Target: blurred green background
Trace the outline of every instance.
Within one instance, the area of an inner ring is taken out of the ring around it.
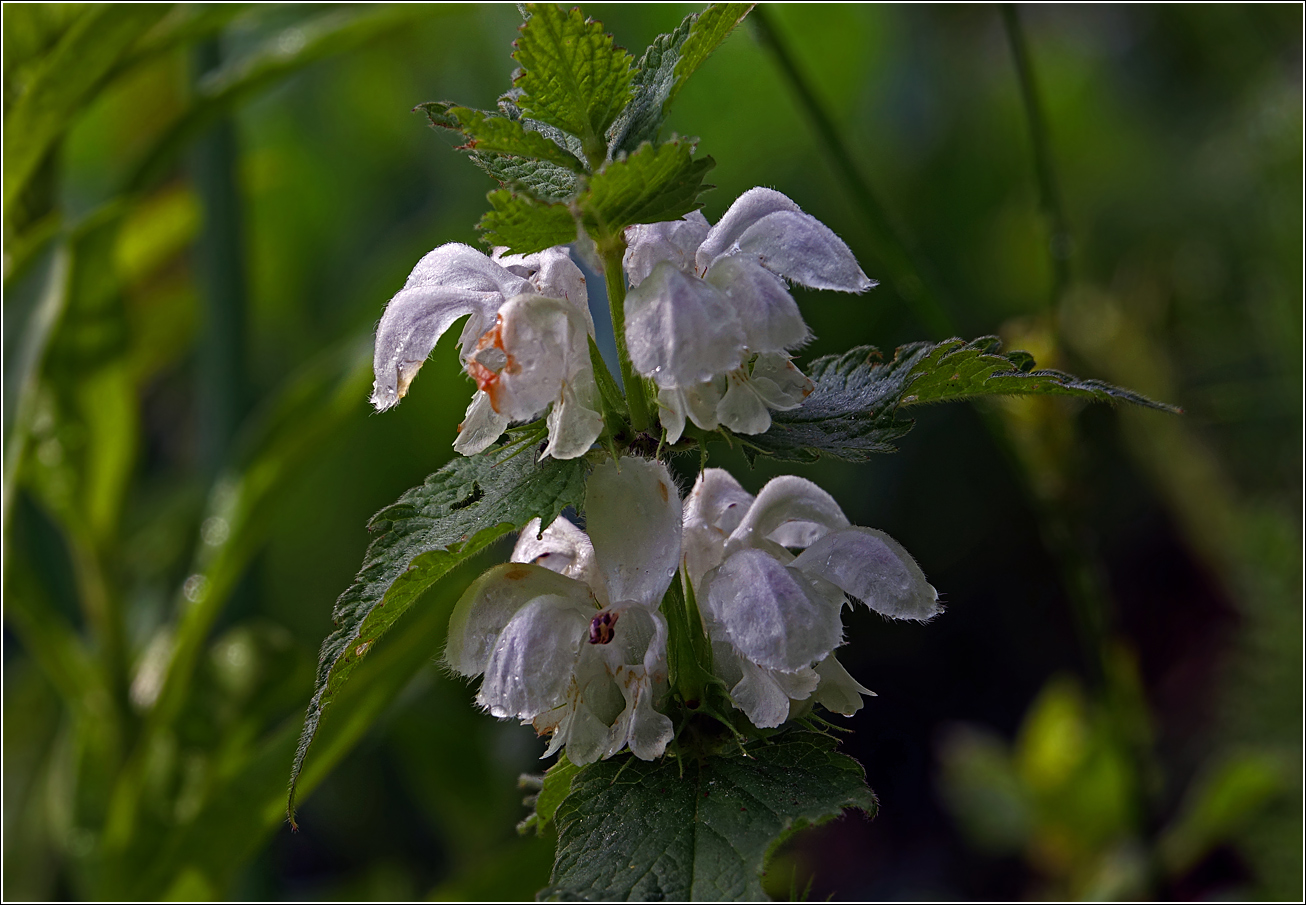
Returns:
[[[667,124],[716,159],[708,218],[753,184],[777,187],[842,235],[881,286],[866,296],[799,295],[816,337],[804,359],[853,346],[996,333],[1047,363],[1182,405],[1184,416],[1043,401],[927,410],[893,457],[796,469],[835,494],[853,521],[886,529],[916,556],[949,607],[931,626],[889,624],[858,609],[839,657],[877,696],[851,721],[846,749],[862,761],[882,807],[873,823],[855,815],[798,836],[778,853],[766,878],[773,895],[821,898],[1301,898],[1302,9],[1296,6],[918,7],[775,5],[753,16],[686,86]],[[517,837],[518,773],[543,769],[532,731],[476,713],[471,688],[436,665],[451,600],[502,545],[441,584],[379,644],[327,715],[306,768],[299,834],[283,823],[289,763],[333,603],[363,559],[367,517],[445,462],[471,390],[446,339],[397,411],[370,416],[370,333],[385,303],[424,251],[447,241],[471,242],[491,184],[410,108],[440,98],[488,108],[509,83],[515,7],[4,5],[4,893],[7,898],[528,898],[547,881],[553,840]],[[696,6],[586,6],[634,54]],[[775,470],[714,447],[712,456],[755,491]]]

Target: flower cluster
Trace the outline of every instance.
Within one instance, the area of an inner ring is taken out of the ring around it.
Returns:
[[[758,728],[772,728],[818,704],[847,716],[859,710],[865,690],[839,665],[832,652],[842,641],[841,609],[852,597],[890,618],[927,620],[939,612],[937,595],[911,557],[883,532],[851,525],[833,499],[809,481],[795,477],[774,478],[754,499],[720,468],[703,471],[684,505],[665,466],[655,461],[625,457],[597,466],[587,485],[585,532],[561,518],[541,533],[538,520],[525,527],[508,564],[491,569],[464,593],[451,619],[446,661],[455,672],[468,677],[485,674],[476,701],[497,717],[519,719],[554,737],[545,756],[564,747],[572,763],[589,763],[628,748],[643,760],[660,756],[673,736],[672,722],[664,713],[667,696],[667,625],[658,607],[678,570],[701,602],[717,675],[726,682],[732,703]]]
[[[832,497],[807,480],[790,476],[773,479],[754,498],[723,469],[704,469],[684,501],[666,467],[659,461],[620,454],[610,447],[587,479],[584,530],[562,517],[543,528],[538,518],[524,527],[509,562],[484,573],[461,597],[451,619],[444,661],[462,677],[483,676],[476,701],[496,717],[519,719],[552,738],[546,756],[564,747],[572,763],[587,764],[627,749],[646,761],[662,755],[674,736],[669,666],[679,642],[710,649],[710,667],[735,707],[759,730],[777,727],[818,705],[849,716],[869,693],[839,664],[833,652],[843,643],[842,610],[854,600],[889,618],[927,620],[939,613],[938,596],[907,551],[882,532],[852,525]],[[814,387],[790,357],[811,336],[787,285],[861,293],[873,285],[839,237],[779,192],[757,187],[740,196],[715,226],[697,211],[680,220],[629,227],[622,264],[631,287],[625,301],[623,367],[655,383],[659,418],[668,443],[678,442],[688,422],[754,435],[770,428],[771,411],[797,408]],[[443,333],[464,316],[459,359],[477,387],[454,448],[467,456],[486,450],[511,423],[548,415],[546,456],[567,459],[588,455],[605,426],[589,348],[593,330],[582,273],[562,247],[528,255],[484,254],[451,243],[426,254],[386,308],[376,331],[374,405],[383,410],[397,403]],[[661,608],[674,580],[696,605],[702,624],[688,627],[702,642],[676,639]]]
[[[655,381],[660,421],[671,444],[681,438],[687,418],[706,431],[722,425],[737,433],[758,434],[770,428],[770,410],[795,409],[812,390],[812,382],[793,365],[790,354],[811,337],[785,281],[813,288],[861,293],[875,285],[861,270],[850,250],[834,233],[780,192],[755,187],[738,198],[714,227],[697,211],[680,220],[629,227],[623,265],[632,288],[626,300],[625,337],[634,371]],[[386,308],[376,332],[373,403],[379,411],[396,405],[442,334],[466,315],[459,358],[478,387],[454,446],[470,456],[487,448],[511,422],[533,419],[550,407],[547,455],[564,459],[585,454],[604,426],[586,337],[594,333],[582,274],[561,246],[531,255],[486,255],[452,242],[425,255]]]

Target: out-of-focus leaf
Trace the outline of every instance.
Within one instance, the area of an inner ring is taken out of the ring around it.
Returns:
[[[92,6],[75,21],[32,74],[26,87],[4,118],[4,202],[7,220],[12,207],[46,155],[71,124],[76,115],[101,88],[107,75],[138,39],[170,11],[168,4],[108,4]]]
[[[3,522],[7,524],[17,483],[18,471],[24,457],[29,433],[29,423],[36,403],[38,376],[44,360],[50,338],[63,314],[67,299],[71,256],[66,244],[53,247],[40,289],[35,291],[32,306],[21,326],[6,324],[6,333],[19,338],[15,349],[5,349],[4,390],[4,443]],[[17,299],[8,298],[5,312],[8,316],[17,306]]]
[[[201,80],[191,106],[146,153],[127,182],[126,191],[136,193],[164,173],[165,169],[192,140],[218,119],[252,96],[302,68],[326,57],[351,50],[391,30],[433,13],[423,5],[399,5],[370,8],[365,10],[341,9],[327,13],[310,22],[287,27],[255,50],[208,74]]]
[[[337,628],[323,643],[315,693],[310,703],[291,776],[290,808],[292,815],[296,781],[324,710],[379,637],[439,578],[499,537],[537,517],[549,526],[567,506],[582,504],[587,467],[583,459],[535,461],[529,453],[505,456],[501,447],[473,457],[456,459],[373,517],[368,529],[376,536],[352,585],[341,596],[332,615]]]
[[[655,38],[636,65],[632,83],[632,99],[607,131],[613,157],[620,153],[632,151],[645,141],[656,141],[667,110],[686,81],[752,9],[754,4],[713,4],[704,11],[687,16],[676,29]]]
[[[521,121],[445,102],[428,102],[419,106],[427,115],[433,125],[460,133],[467,138],[467,143],[459,149],[463,150],[543,160],[579,173],[584,171],[584,164],[572,154],[538,132],[528,130]]]
[[[840,355],[817,358],[807,370],[816,387],[798,409],[773,413],[771,429],[760,436],[741,438],[747,450],[795,461],[812,461],[822,454],[853,461],[864,461],[873,453],[894,452],[893,441],[909,432],[913,422],[896,418],[897,410],[919,404],[1000,395],[1058,395],[1112,403],[1122,400],[1169,413],[1179,409],[1097,380],[1083,380],[1058,371],[1036,369],[1029,353],[1019,351],[1001,355],[999,339],[985,336],[970,343],[955,338],[941,343],[920,342],[900,346],[891,362],[882,362],[879,351],[869,346],[858,347]]]
[[[542,204],[525,195],[514,193],[507,190],[497,190],[488,195],[492,209],[484,215],[478,225],[483,241],[493,246],[506,246],[512,253],[529,254],[557,245],[565,244],[576,239],[577,226],[567,205],[562,203]]]
[[[984,729],[964,725],[952,728],[943,738],[940,750],[940,789],[942,797],[969,841],[982,850],[1003,854],[1017,853],[1024,848],[1035,825],[1032,803],[1014,768],[1008,747],[1001,738]]]
[[[572,781],[571,792],[555,813],[560,840],[551,885],[542,895],[570,899],[681,900],[763,899],[760,876],[765,856],[777,842],[793,830],[837,817],[848,807],[874,814],[876,801],[857,762],[837,752],[833,738],[797,728],[749,745],[747,758],[734,751],[686,761],[671,757],[648,763],[627,755],[584,767]]]
[[[123,886],[108,897],[150,900],[164,896],[180,883],[200,879],[221,898],[245,865],[263,848],[269,836],[286,822],[286,763],[294,756],[299,727],[297,721],[283,725],[266,738],[244,764],[227,766],[227,778],[213,787],[195,817],[172,833],[161,848],[131,849],[124,856]],[[421,608],[404,630],[381,641],[366,663],[360,664],[356,680],[335,696],[330,717],[322,722],[312,757],[306,763],[298,781],[300,796],[309,794],[370,730],[421,670],[432,668],[432,652],[440,648],[457,594],[453,586],[433,595],[432,606]]]
[[[1252,750],[1234,753],[1208,768],[1188,790],[1180,814],[1164,832],[1159,843],[1162,857],[1168,871],[1177,876],[1190,869],[1214,847],[1231,840],[1268,801],[1285,789],[1284,772],[1280,760],[1265,752]]]
[[[694,159],[692,141],[674,140],[656,147],[647,143],[624,159],[612,161],[590,180],[589,190],[581,194],[575,202],[587,230],[596,236],[617,236],[628,225],[678,219],[701,206],[698,195],[712,187],[703,185],[703,179],[715,163],[710,156]]]
[[[565,12],[555,4],[527,4],[530,17],[521,28],[513,56],[525,70],[514,82],[522,91],[516,102],[526,114],[580,138],[586,156],[593,162],[606,156],[605,131],[630,99],[631,56],[615,45],[611,36],[604,33],[601,23],[586,19],[577,7]]]
[[[234,19],[258,5],[253,3],[223,3],[219,4],[178,4],[151,29],[114,68],[111,78],[115,78],[160,55],[181,46],[213,36]]]

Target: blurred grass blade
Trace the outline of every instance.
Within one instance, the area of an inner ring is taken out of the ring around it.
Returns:
[[[7,525],[28,435],[28,424],[34,404],[39,374],[50,339],[67,303],[71,257],[68,247],[61,243],[53,248],[44,284],[23,327],[16,355],[6,354],[4,411],[6,416],[4,427],[5,438],[2,522]],[[14,302],[10,300],[6,313],[10,310]]]
[[[144,733],[116,787],[106,823],[106,846],[120,851],[130,844],[151,741],[173,721],[191,691],[191,680],[209,630],[251,559],[265,540],[279,501],[294,486],[293,475],[353,414],[362,415],[371,376],[371,337],[351,339],[306,367],[249,419],[238,443],[237,461],[216,481],[209,498],[199,544],[189,575],[178,595],[174,644],[161,680],[132,690],[135,705],[149,709]]]
[[[192,140],[219,118],[252,96],[302,68],[331,55],[351,50],[386,32],[432,14],[431,9],[421,6],[402,5],[374,8],[363,11],[344,9],[325,14],[312,22],[284,29],[253,52],[237,59],[201,79],[194,102],[145,155],[126,185],[127,192],[141,191],[163,172]]]
[[[116,78],[161,55],[177,48],[215,35],[234,19],[256,7],[254,3],[217,3],[213,4],[179,4],[136,44],[128,55],[121,59],[109,78]]]
[[[265,846],[268,838],[285,820],[285,769],[295,752],[299,726],[295,717],[266,739],[249,760],[209,794],[207,802],[195,818],[172,836],[161,850],[132,850],[124,867],[129,886],[117,892],[129,898],[148,900],[180,894],[183,885],[201,881],[211,897],[223,897],[243,866]],[[443,645],[448,619],[459,592],[457,583],[446,583],[431,606],[422,607],[402,633],[392,633],[359,668],[358,680],[342,691],[333,706],[331,718],[323,722],[316,747],[299,778],[299,788],[305,796],[321,782],[377,722],[418,673],[431,666],[433,654]]]
[[[3,197],[7,217],[46,154],[70,126],[75,116],[100,89],[113,68],[139,38],[159,21],[171,8],[165,4],[106,4],[91,6],[68,30],[35,72],[26,90],[17,100],[5,118],[4,131]]]

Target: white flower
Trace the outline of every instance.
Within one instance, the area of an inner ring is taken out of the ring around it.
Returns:
[[[660,416],[671,443],[680,437],[687,417],[706,430],[723,425],[739,433],[757,434],[770,428],[770,411],[796,408],[813,388],[811,383],[791,362],[790,352],[811,337],[784,280],[815,288],[861,293],[875,285],[861,270],[848,247],[834,233],[778,191],[756,187],[741,195],[714,227],[697,211],[678,221],[635,226],[627,230],[628,247],[623,263],[633,287],[626,299],[626,339],[634,369],[658,383]]]
[[[523,529],[510,563],[489,570],[464,593],[451,618],[445,661],[462,676],[485,675],[476,701],[496,716],[531,722],[538,732],[554,734],[546,756],[565,746],[569,760],[580,765],[611,756],[626,747],[643,760],[659,757],[674,734],[670,719],[655,709],[655,701],[667,689],[666,624],[657,609],[680,561],[681,501],[666,467],[654,461],[628,457],[596,467],[587,484],[587,532],[560,518],[541,534],[538,518]]]
[[[478,386],[454,447],[467,456],[486,449],[512,421],[529,420],[553,405],[548,419],[549,443],[544,455],[571,459],[586,452],[602,430],[597,390],[589,358],[587,335],[593,335],[583,276],[561,246],[528,256],[504,256],[499,248],[492,259],[463,244],[449,243],[428,253],[411,273],[403,289],[391,299],[378,325],[375,343],[373,405],[380,411],[397,404],[442,334],[459,318],[468,316],[460,338],[460,358]]]
[[[753,498],[723,469],[707,469],[701,474],[685,505],[682,560],[712,639],[716,671],[731,688],[731,698],[758,728],[777,727],[792,715],[798,702],[815,702],[849,716],[861,707],[861,694],[869,694],[838,663],[832,652],[842,641],[841,609],[849,596],[890,618],[927,620],[941,612],[936,591],[907,552],[883,532],[851,525],[833,498],[809,481],[791,476],[775,477]]]

